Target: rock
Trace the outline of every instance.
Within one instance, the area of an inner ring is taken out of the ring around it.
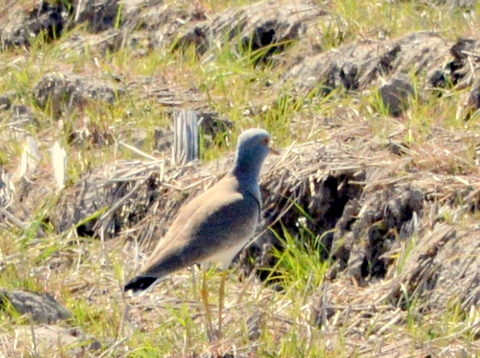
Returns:
[[[453,57],[451,61],[447,63],[446,67],[450,72],[451,82],[455,85],[462,87],[472,85],[475,77],[476,72],[478,72],[478,65],[480,61],[478,54],[480,50],[480,41],[473,38],[461,38],[451,47],[450,52]],[[474,71],[472,74],[472,66]]]
[[[122,41],[127,46],[133,49],[142,49],[147,53],[154,49],[160,49],[170,45],[172,41],[182,27],[188,22],[191,17],[190,13],[180,8],[169,5],[160,0],[125,0],[121,2],[122,4],[122,24],[121,26],[124,37]]]
[[[0,30],[0,49],[5,50],[12,47],[21,46],[29,46],[31,41],[35,39],[40,35],[43,35],[45,40],[49,41],[60,37],[63,31],[66,22],[68,18],[68,10],[63,1],[38,1],[30,8],[23,2],[16,2],[13,7],[6,12],[8,18],[3,20],[2,25],[5,24]]]
[[[433,71],[433,72],[428,80],[429,85],[434,88],[446,88],[449,86],[448,79],[448,73],[442,69],[440,69]],[[438,93],[441,94],[441,92]]]
[[[474,79],[479,77],[480,59],[477,54],[480,52],[480,40],[473,38],[461,38],[448,49],[451,56],[442,67],[431,72],[428,77],[428,85],[434,88],[447,89],[454,87],[462,89],[468,86],[474,86]],[[443,91],[438,91],[438,96],[445,92]]]
[[[10,93],[8,94],[0,95],[0,111],[4,111],[5,117],[0,117],[0,121],[6,121],[10,126],[21,127],[28,123],[34,122],[34,124],[38,124],[36,117],[31,107],[26,105],[12,105],[12,99],[15,95]]]
[[[73,109],[80,109],[90,101],[101,101],[109,103],[113,103],[123,94],[122,90],[103,80],[88,77],[74,74],[56,73],[49,73],[42,78],[34,87],[34,96],[39,106],[44,109],[49,108],[56,117],[59,117],[62,113],[71,111]]]
[[[394,264],[386,278],[392,279],[393,285],[388,297],[391,302],[406,309],[410,302],[424,298],[431,309],[435,305],[444,308],[448,301],[452,299],[463,301],[463,308],[477,305],[480,299],[478,284],[480,277],[478,260],[471,259],[478,256],[480,247],[478,234],[471,233],[462,233],[443,223],[436,223],[432,229],[425,233],[418,239],[415,245],[405,258],[400,257]],[[396,272],[400,272],[397,277]]]
[[[114,27],[117,23],[120,24],[120,1],[118,0],[73,0],[73,7],[75,10],[73,25],[78,25],[84,23],[88,24],[86,27],[89,32],[97,33]]]
[[[33,123],[38,124],[38,122],[35,116],[31,107],[30,106],[22,105],[14,105],[12,108],[13,115],[11,121],[13,125],[14,123],[16,127],[27,124],[28,123],[35,122]]]
[[[480,108],[480,80],[476,80],[472,86],[472,89],[466,95],[462,102],[459,106],[457,111],[456,118],[461,120],[468,121],[477,113]]]
[[[410,98],[415,97],[415,91],[412,84],[408,80],[399,78],[394,78],[396,79],[391,80],[389,84],[382,86],[379,91],[380,95],[383,105],[391,116],[397,117],[401,115],[408,107]]]
[[[198,115],[200,120],[200,125],[204,138],[206,146],[210,146],[216,139],[218,135],[225,135],[230,132],[234,127],[234,123],[228,119],[220,116],[217,112],[205,111],[199,111]]]
[[[180,27],[188,20],[189,15],[186,11],[170,6],[159,0],[133,0],[129,1],[113,0],[75,0],[74,5],[75,10],[71,27],[84,23],[90,34],[77,34],[68,40],[63,47],[68,48],[73,47],[79,52],[83,51],[86,45],[89,49],[98,49],[101,53],[117,51],[121,48],[126,47],[131,48],[137,56],[144,56],[154,49],[167,46]],[[71,55],[65,50],[66,56]]]
[[[11,100],[9,96],[4,94],[0,96],[0,111],[9,110],[11,106]]]
[[[86,350],[91,352],[98,351],[102,347],[100,342],[94,338],[85,334],[80,328],[66,328],[54,325],[44,325],[40,326],[24,326],[16,328],[13,333],[5,333],[0,336],[0,351],[5,353],[11,357],[15,356],[18,357],[22,356],[27,352],[35,352],[35,354],[43,357],[50,356],[56,356],[81,357],[85,356]]]
[[[0,289],[0,304],[3,308],[8,303],[21,315],[25,314],[29,315],[34,322],[39,323],[47,323],[49,324],[57,321],[66,319],[70,317],[70,313],[62,306],[48,293],[41,294],[32,292],[17,290],[12,290]]]
[[[466,313],[480,304],[480,259],[480,227],[473,225],[465,230],[454,230],[447,225],[439,223],[432,230],[431,237],[436,241],[424,242],[416,246],[418,250],[422,251],[420,258],[413,266],[407,266],[413,270],[410,277],[417,280],[418,287],[407,285],[409,288],[417,290],[416,294],[420,294],[425,298],[430,298],[429,305],[444,308],[448,302],[448,298],[457,302],[461,304],[462,308]],[[418,280],[414,276],[415,269],[425,270],[425,274],[420,274]]]
[[[196,22],[189,26],[185,32],[178,37],[176,48],[181,48],[195,45],[198,54],[204,54],[211,44],[222,44],[225,40],[235,42],[235,46],[241,50],[254,51],[265,48],[269,49],[259,57],[267,60],[274,52],[281,52],[291,41],[300,39],[306,30],[307,22],[327,14],[322,8],[310,1],[281,2],[273,1],[265,1],[241,7],[232,7],[219,14],[213,16],[211,20]]]
[[[445,55],[452,46],[437,34],[426,32],[417,32],[397,39],[382,41],[363,41],[352,44],[341,46],[333,50],[313,56],[309,56],[290,68],[282,77],[281,87],[289,82],[293,82],[296,93],[303,95],[311,91],[315,91],[321,95],[330,93],[335,88],[342,87],[348,90],[361,90],[366,89],[382,78],[386,79],[393,78],[400,74],[407,73],[414,68],[416,73],[425,72],[429,74],[440,69],[445,61]]]

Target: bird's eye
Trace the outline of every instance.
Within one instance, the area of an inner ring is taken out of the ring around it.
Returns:
[[[270,140],[268,137],[264,139],[264,143],[267,144],[269,144]]]

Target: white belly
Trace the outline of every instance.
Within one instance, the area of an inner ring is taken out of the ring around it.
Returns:
[[[248,239],[243,241],[238,244],[227,249],[219,252],[205,260],[201,264],[203,269],[207,269],[211,265],[219,265],[220,269],[224,270],[228,269],[231,262],[238,252],[248,243]]]

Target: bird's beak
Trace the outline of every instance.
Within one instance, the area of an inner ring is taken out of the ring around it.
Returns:
[[[269,153],[274,155],[278,155],[276,156],[280,155],[280,152],[277,150],[271,147],[269,149]]]

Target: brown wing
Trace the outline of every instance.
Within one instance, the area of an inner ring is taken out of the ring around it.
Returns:
[[[227,249],[247,240],[253,236],[258,221],[259,211],[259,204],[253,195],[239,193],[237,180],[232,177],[226,177],[213,187],[187,204],[182,208],[167,234],[157,246],[142,271],[142,275],[158,277],[202,261],[223,249]]]

